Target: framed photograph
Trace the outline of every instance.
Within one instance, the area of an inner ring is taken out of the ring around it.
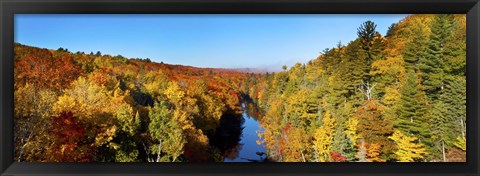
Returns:
[[[43,175],[322,175],[457,175],[468,176],[479,175],[479,93],[479,23],[480,9],[478,0],[390,0],[386,1],[376,0],[263,0],[259,1],[221,0],[210,1],[180,0],[111,1],[47,0],[2,0],[0,4],[1,47],[0,118],[0,172],[2,176]]]

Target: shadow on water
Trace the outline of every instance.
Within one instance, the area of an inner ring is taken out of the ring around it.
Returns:
[[[242,103],[243,114],[239,115],[228,115],[221,117],[219,126],[214,136],[210,140],[213,145],[218,148],[225,162],[268,162],[265,149],[261,145],[257,144],[257,140],[259,140],[257,133],[263,130],[257,120],[261,115],[256,106],[250,102],[246,101]]]
[[[211,143],[220,150],[221,153],[225,158],[229,158],[233,159],[238,157],[239,153],[243,146],[244,145],[240,143],[243,130],[243,126],[245,119],[240,115],[225,115],[220,119],[220,123],[217,129],[215,134],[211,140]]]

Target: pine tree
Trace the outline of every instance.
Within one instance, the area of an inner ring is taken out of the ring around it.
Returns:
[[[446,150],[454,146],[456,136],[466,139],[465,138],[466,103],[466,83],[465,78],[450,76],[445,77],[445,88],[441,92],[440,99],[431,105],[431,114],[429,115],[431,123],[432,137],[434,147],[431,153],[435,156],[442,156],[443,161],[448,161],[446,154]]]
[[[424,36],[423,32],[425,28],[423,24],[421,24],[417,26],[418,27],[413,29],[415,34],[412,39],[412,40],[407,43],[406,44],[404,49],[403,50],[403,58],[405,62],[405,68],[408,70],[413,70],[418,73],[418,66],[420,58],[425,58],[426,56],[426,52],[428,45],[427,36]]]
[[[446,155],[446,149],[448,149],[453,137],[453,133],[452,131],[453,127],[450,119],[446,115],[446,105],[441,101],[436,101],[436,103],[429,106],[429,112],[428,116],[431,124],[430,128],[431,132],[432,147],[428,150],[430,154],[429,158],[437,157],[441,157],[444,162],[448,161],[447,160]]]
[[[363,80],[365,82],[371,82],[371,76],[369,75],[371,68],[372,63],[376,60],[383,59],[385,56],[385,44],[381,35],[376,30],[376,25],[371,21],[366,21],[357,29],[357,33],[360,43],[360,47],[367,56],[363,58],[360,56],[356,56],[362,59],[366,64],[364,68],[365,76]]]
[[[439,92],[443,87],[444,71],[443,71],[445,56],[444,50],[448,37],[451,35],[452,25],[448,18],[450,17],[446,14],[436,15],[435,20],[432,24],[431,29],[431,33],[428,42],[428,46],[426,50],[426,56],[420,58],[418,67],[422,73],[422,83],[425,87],[429,102],[433,103],[432,101],[438,100]]]
[[[397,109],[398,117],[396,121],[394,126],[402,132],[406,134],[412,135],[418,137],[422,142],[426,142],[430,139],[428,129],[429,129],[429,125],[426,120],[426,106],[425,95],[423,91],[421,86],[418,81],[417,74],[410,70],[407,75],[407,79],[400,89],[401,98],[400,98]]]
[[[330,86],[335,89],[333,93],[334,96],[339,98],[339,104],[344,101],[343,97],[353,102],[353,105],[359,105],[363,99],[361,93],[357,90],[364,80],[368,79],[368,73],[367,71],[369,67],[363,58],[367,58],[366,57],[365,53],[361,51],[360,44],[360,38],[348,44],[348,45],[345,49],[345,55],[342,59],[342,61],[336,70],[332,73],[334,79],[330,82],[334,84]]]
[[[393,35],[395,35],[393,34],[397,31],[397,27],[398,23],[392,23],[387,30],[387,32],[385,36],[387,38]]]
[[[448,118],[452,124],[452,129],[457,129],[453,131],[455,136],[460,136],[465,139],[466,133],[466,78],[462,76],[447,76],[446,79],[445,87],[440,98],[446,105],[446,112],[445,114]]]
[[[444,61],[444,72],[451,75],[460,76],[466,76],[466,34],[466,30],[464,26],[463,28],[460,20],[455,20],[456,15],[449,15],[449,25],[451,25],[449,34],[446,39],[443,52],[445,56]],[[465,19],[465,16],[460,15],[460,19],[461,18]]]
[[[361,47],[367,54],[367,59],[366,57],[367,65],[371,65],[371,64],[373,61],[372,50],[375,37],[377,33],[376,30],[376,26],[378,26],[371,21],[366,21],[358,28],[357,29],[357,35],[360,39]]]

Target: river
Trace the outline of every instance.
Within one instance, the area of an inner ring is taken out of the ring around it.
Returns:
[[[260,125],[256,118],[250,116],[247,112],[245,103],[242,103],[242,117],[244,121],[242,128],[243,128],[240,142],[239,142],[242,146],[238,152],[238,156],[232,159],[230,158],[225,158],[224,162],[243,162],[262,161],[266,155],[262,154],[262,156],[258,155],[257,152],[267,153],[263,146],[257,144],[257,140],[261,141],[257,133],[263,130]]]
[[[226,116],[221,119],[219,128],[217,128],[217,132],[214,143],[220,150],[224,158],[224,162],[264,162],[266,157],[266,149],[261,145],[257,144],[257,140],[261,140],[257,134],[263,130],[258,121],[259,114],[252,103],[243,102],[241,105],[242,109],[242,113],[241,116]]]

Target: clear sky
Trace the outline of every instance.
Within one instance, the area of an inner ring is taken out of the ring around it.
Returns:
[[[202,67],[240,68],[279,68],[285,64],[290,66],[297,62],[304,62],[316,58],[323,49],[334,47],[340,40],[344,45],[356,38],[356,30],[364,21],[371,20],[377,24],[377,31],[384,35],[391,24],[399,21],[408,15],[393,14],[383,15],[371,15],[362,14],[356,15],[213,15],[96,15],[16,14],[15,19],[15,42],[27,45],[51,49],[66,48],[73,52],[79,51],[87,53],[99,51],[103,54],[120,55],[130,58],[149,58],[153,61]]]

